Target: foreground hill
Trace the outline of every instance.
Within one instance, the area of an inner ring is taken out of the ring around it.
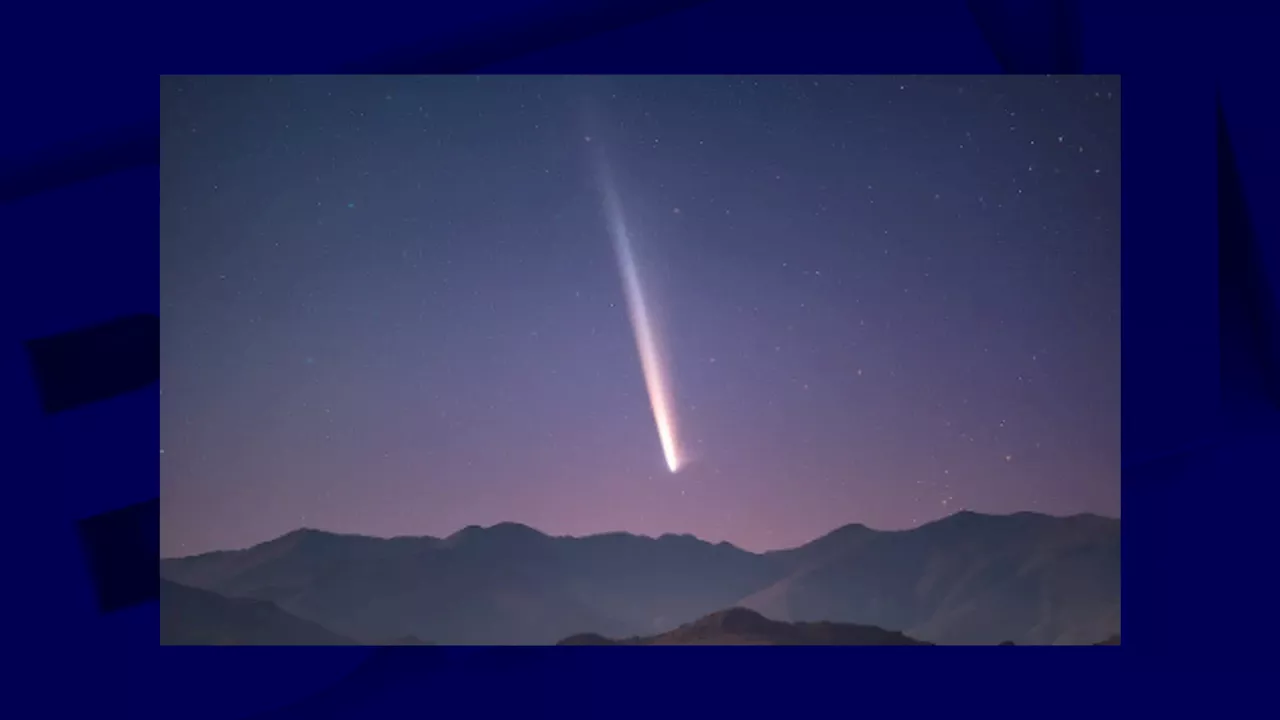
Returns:
[[[934,643],[993,645],[1008,639],[1018,644],[1091,643],[1119,632],[1120,521],[1087,515],[1062,518],[1030,513],[996,516],[964,512],[908,531],[878,531],[858,525],[845,526],[799,548],[755,554],[726,543],[710,543],[685,534],[654,538],[617,533],[577,538],[549,536],[515,523],[467,528],[446,538],[421,537],[382,539],[302,529],[251,548],[160,561],[161,577],[228,596],[269,601],[288,612],[365,643],[410,636],[441,644],[550,644],[579,633],[594,633],[606,638],[658,636],[727,607],[743,607],[785,623],[829,622],[876,626]]]
[[[900,633],[862,625],[823,622],[817,623],[788,623],[771,620],[753,611],[742,608],[734,608],[709,615],[668,632],[653,636],[613,640],[594,634],[579,634],[562,640],[558,645],[804,645],[808,646],[829,645],[855,646],[860,645],[930,645]]]
[[[350,645],[354,642],[340,636],[315,623],[292,616],[271,603],[259,600],[227,598],[208,591],[183,586],[169,581],[161,580],[160,593],[160,641],[162,645]]]

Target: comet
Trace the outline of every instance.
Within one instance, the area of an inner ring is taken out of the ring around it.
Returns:
[[[628,314],[633,331],[643,376],[662,450],[669,472],[676,473],[684,463],[678,439],[676,416],[668,362],[643,287],[632,247],[621,202],[609,168],[598,143],[596,143],[594,156],[597,182],[621,277]]]

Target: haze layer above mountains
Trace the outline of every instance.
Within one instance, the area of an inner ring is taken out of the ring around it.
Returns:
[[[170,642],[198,644],[247,642],[189,625],[208,624],[230,611],[212,608],[200,589],[235,600],[238,614],[294,616],[279,622],[303,644],[388,643],[397,638],[440,644],[553,644],[571,637],[637,638],[662,636],[707,617],[741,620],[746,616],[717,614],[731,607],[752,610],[771,621],[786,623],[846,623],[882,629],[915,640],[939,644],[1093,644],[1120,633],[1120,521],[1091,515],[1060,518],[1031,513],[996,516],[962,512],[909,531],[876,531],[860,525],[847,525],[798,548],[757,554],[685,535],[654,538],[619,533],[580,537],[552,537],[516,523],[467,528],[446,538],[410,537],[383,539],[302,529],[250,548],[160,561],[160,573],[168,582],[160,600]],[[799,624],[778,637],[803,640],[813,630]]]

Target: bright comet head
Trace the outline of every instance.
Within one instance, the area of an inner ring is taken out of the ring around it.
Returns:
[[[680,457],[677,457],[675,448],[667,448],[665,445],[662,449],[662,454],[667,456],[667,469],[672,471],[672,473],[680,469]]]

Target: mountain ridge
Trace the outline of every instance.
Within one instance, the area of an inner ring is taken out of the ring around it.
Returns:
[[[940,644],[994,644],[1008,639],[1019,644],[1090,643],[1119,632],[1119,520],[1088,514],[1059,517],[1029,512],[1000,515],[960,512],[913,529],[882,531],[852,522],[794,548],[756,553],[725,542],[713,543],[685,534],[647,536],[616,532],[577,537],[548,535],[519,522],[467,527],[446,537],[375,538],[302,528],[246,549],[160,560],[161,576],[228,596],[267,600],[294,614],[354,638],[420,637],[442,644],[550,644],[577,634],[596,633],[604,637],[643,637],[661,634],[727,607],[744,607],[781,623],[828,622],[874,626]]]
[[[1075,518],[1092,518],[1118,524],[1122,519],[1094,513],[1083,512],[1066,515],[1054,515],[1033,511],[1018,511],[1011,513],[984,513],[968,510],[960,510],[911,528],[874,528],[858,522],[846,523],[799,545],[762,550],[751,550],[726,540],[717,541],[707,540],[690,533],[662,533],[655,535],[626,531],[607,531],[577,535],[556,535],[538,529],[528,524],[514,521],[502,521],[487,526],[476,524],[467,525],[446,536],[420,535],[394,535],[386,536],[326,530],[308,526],[303,526],[269,539],[240,548],[216,549],[185,555],[162,556],[161,560],[180,560],[224,553],[234,553],[252,549],[294,536],[325,536],[390,541],[420,540],[441,542],[457,536],[467,531],[484,531],[514,527],[523,528],[546,538],[582,540],[601,537],[620,536],[657,540],[667,537],[690,537],[711,545],[728,545],[748,553],[759,555],[788,552],[799,549],[847,529],[858,529],[878,533],[903,533],[912,532],[956,517],[973,516],[993,518],[1009,518],[1023,516],[1068,520]]]

